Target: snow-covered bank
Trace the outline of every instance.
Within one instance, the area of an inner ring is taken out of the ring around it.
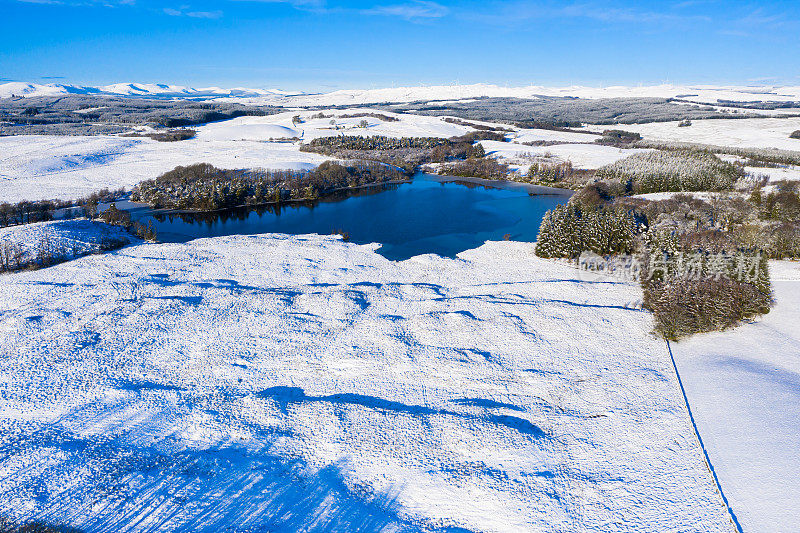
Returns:
[[[460,527],[476,531],[731,531],[729,522],[694,439],[663,343],[648,335],[651,317],[628,303],[640,298],[638,287],[623,283],[579,281],[575,270],[536,258],[529,243],[491,242],[454,260],[427,255],[393,264],[366,247],[344,243],[331,237],[263,235],[217,238],[170,245],[144,245],[4,278],[0,288],[0,514],[64,522],[93,531],[219,531],[223,524],[229,529],[410,530]]]
[[[770,265],[776,305],[769,313],[754,323],[741,326],[732,331],[701,335],[672,345],[672,349],[700,432],[730,504],[745,531],[791,532],[800,524],[800,457],[798,453],[800,400],[800,262],[771,261]]]

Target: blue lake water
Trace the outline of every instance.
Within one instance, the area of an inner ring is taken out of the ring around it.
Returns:
[[[216,213],[177,213],[165,214],[127,205],[134,219],[143,220],[152,219],[160,242],[184,242],[195,238],[242,234],[275,233],[302,234],[309,233],[330,234],[336,231],[347,232],[351,242],[362,244],[375,242],[383,244],[377,252],[391,260],[402,260],[419,254],[432,253],[450,257],[464,250],[477,247],[487,240],[499,240],[507,236],[516,241],[535,241],[544,212],[568,200],[568,192],[507,182],[477,182],[419,174],[409,183],[364,188],[311,204],[291,204],[232,210]]]

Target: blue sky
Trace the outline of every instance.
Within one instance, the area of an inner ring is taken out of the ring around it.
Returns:
[[[471,0],[455,2],[426,0],[367,0],[355,2],[317,0],[0,0],[0,11],[5,22],[0,37],[0,78],[19,81],[100,84],[127,81],[174,83],[195,86],[243,86],[310,90],[482,82],[506,85],[585,85],[676,83],[800,84],[800,4],[799,0],[762,2],[695,0],[668,2],[595,1]]]

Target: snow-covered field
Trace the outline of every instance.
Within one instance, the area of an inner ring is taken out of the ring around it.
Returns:
[[[745,148],[774,148],[800,151],[800,140],[789,137],[792,132],[800,129],[800,118],[792,117],[788,118],[724,119],[695,120],[689,127],[678,127],[678,122],[663,122],[642,124],[620,125],[619,129],[640,133],[644,139],[699,143]],[[586,128],[592,131],[599,130],[594,126]]]
[[[183,244],[137,245],[101,256],[91,256],[43,270],[3,277],[0,287],[0,515],[65,522],[90,531],[251,531],[258,530],[369,531],[430,530],[459,527],[471,531],[731,531],[731,526],[691,430],[664,343],[648,335],[651,317],[635,307],[639,288],[625,283],[580,281],[572,268],[537,259],[527,243],[492,242],[450,260],[428,255],[395,264],[374,253],[372,247],[344,243],[331,237],[262,235],[215,238]]]
[[[84,196],[103,188],[131,187],[143,180],[153,178],[175,166],[206,162],[222,168],[312,168],[326,159],[316,154],[302,153],[292,143],[275,143],[251,141],[206,141],[198,139],[176,142],[159,142],[144,138],[127,138],[112,136],[14,136],[0,138],[0,199],[10,202],[51,198],[72,199]]]
[[[789,181],[796,181],[800,180],[800,167],[792,166],[789,166],[782,168],[745,167],[745,170],[756,176],[767,176],[771,182],[786,180]]]
[[[771,261],[770,266],[776,304],[770,313],[753,323],[741,326],[729,332],[705,334],[671,345],[701,434],[726,496],[745,532],[792,532],[800,523],[800,466],[798,414],[800,410],[800,262]]]
[[[626,149],[596,144],[561,144],[549,146],[528,146],[519,144],[496,141],[480,141],[487,155],[508,161],[517,162],[534,158],[550,158],[562,161],[571,161],[575,168],[586,169],[596,169],[615,162],[637,153],[651,151],[644,149]]]

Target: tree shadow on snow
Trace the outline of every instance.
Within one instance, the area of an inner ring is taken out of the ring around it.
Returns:
[[[269,440],[256,451],[233,446],[202,450],[181,448],[173,451],[162,445],[143,446],[112,427],[100,435],[79,436],[58,423],[5,439],[0,452],[0,516],[11,513],[19,524],[34,520],[68,525],[89,533],[178,531],[183,532],[398,532],[419,531],[417,526],[399,517],[395,497],[389,494],[376,493],[369,488],[351,488],[344,482],[343,465],[335,464],[319,469],[311,468],[301,460],[269,454]],[[106,414],[89,416],[88,422],[102,424],[101,418],[118,419],[122,410],[109,410]],[[32,500],[30,511],[6,508],[10,501]],[[157,424],[164,414],[156,410],[144,424]],[[33,458],[33,465],[25,461],[22,457]],[[141,430],[133,429],[140,441]]]

